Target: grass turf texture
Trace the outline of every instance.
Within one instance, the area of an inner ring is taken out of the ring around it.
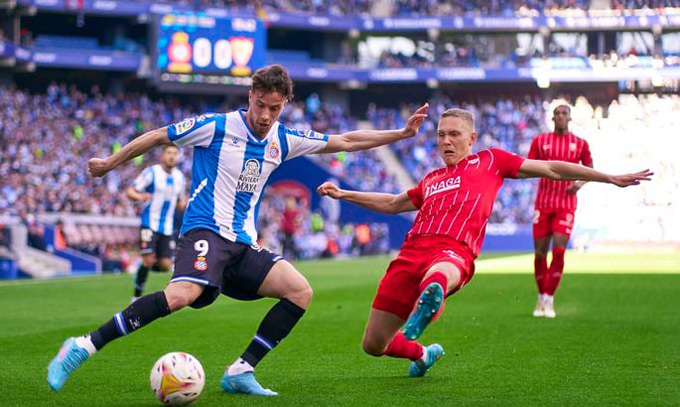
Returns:
[[[273,300],[238,302],[222,297],[208,309],[183,311],[111,344],[77,370],[59,393],[52,393],[46,382],[46,367],[65,337],[86,333],[126,306],[132,291],[132,276],[114,276],[0,284],[0,350],[0,379],[4,386],[1,406],[159,406],[149,388],[148,377],[152,364],[167,351],[187,351],[201,360],[207,375],[206,387],[196,406],[233,405],[454,405],[486,405],[677,404],[680,399],[680,295],[680,274],[673,274],[678,257],[654,257],[672,263],[669,270],[664,263],[638,274],[596,274],[613,268],[593,269],[591,274],[566,274],[556,300],[557,318],[553,320],[531,318],[536,295],[528,261],[522,273],[497,274],[495,259],[478,262],[478,273],[468,287],[447,301],[445,313],[422,337],[425,343],[440,342],[447,354],[423,379],[407,378],[408,361],[369,357],[361,352],[360,340],[376,286],[389,260],[383,259],[297,263],[315,289],[315,298],[308,313],[289,337],[257,367],[257,377],[263,385],[282,393],[277,399],[227,395],[220,391],[219,382],[225,365],[235,359],[246,346]],[[152,273],[148,292],[162,288],[169,276]],[[505,258],[524,262],[519,256]]]

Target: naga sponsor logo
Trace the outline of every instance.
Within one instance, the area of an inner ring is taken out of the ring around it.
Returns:
[[[461,180],[460,175],[454,178],[452,177],[442,181],[434,183],[428,186],[427,187],[425,196],[428,197],[438,193],[460,188]]]
[[[254,159],[250,159],[246,161],[243,171],[239,176],[237,187],[237,191],[242,191],[251,193],[255,191],[259,183],[260,175],[260,165],[258,161]]]

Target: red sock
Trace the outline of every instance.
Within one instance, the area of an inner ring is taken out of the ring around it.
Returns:
[[[539,294],[545,294],[546,292],[548,276],[548,272],[547,259],[544,257],[535,256],[534,263],[534,274],[536,283],[538,288]]]
[[[421,293],[432,283],[436,283],[440,284],[443,288],[444,293],[444,297],[446,297],[448,290],[448,280],[447,276],[443,273],[439,272],[434,272],[429,276],[422,281],[419,287],[419,292]],[[436,315],[432,319],[433,322],[437,320],[443,311],[444,307],[444,303],[442,303],[440,308]]]
[[[423,345],[417,342],[407,340],[401,331],[399,330],[385,351],[384,355],[399,358],[404,358],[412,360],[416,360],[422,357],[423,353]]]
[[[553,255],[550,267],[548,274],[549,278],[548,279],[549,282],[547,286],[546,294],[553,296],[554,295],[559,284],[563,273],[564,266],[564,262],[565,248],[558,247],[553,249]]]

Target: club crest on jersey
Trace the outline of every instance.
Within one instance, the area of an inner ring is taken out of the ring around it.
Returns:
[[[445,180],[431,184],[431,185],[427,186],[425,196],[426,198],[430,196],[438,193],[455,189],[459,188],[461,184],[461,176],[454,177],[456,178],[451,177]]]
[[[203,271],[207,270],[207,262],[205,257],[199,256],[194,263],[194,266],[195,270],[199,271]]]
[[[576,143],[570,143],[569,146],[570,151],[576,151],[577,146]]]
[[[280,150],[278,145],[276,142],[272,142],[272,143],[269,148],[269,155],[271,159],[275,159],[279,156],[280,152]]]
[[[176,134],[181,134],[191,129],[194,125],[196,121],[195,118],[188,118],[181,122],[174,125]]]
[[[244,168],[239,176],[237,187],[237,191],[251,192],[255,192],[256,189],[259,182],[260,174],[260,163],[254,159],[250,159],[245,162]]]

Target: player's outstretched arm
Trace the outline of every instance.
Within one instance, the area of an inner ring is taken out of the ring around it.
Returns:
[[[415,135],[427,116],[429,105],[426,103],[415,111],[408,120],[404,128],[397,130],[358,130],[349,132],[339,135],[329,135],[327,146],[318,153],[333,153],[341,151],[345,151],[349,152],[365,150],[376,147],[395,142],[405,138],[413,137]]]
[[[581,165],[560,161],[543,161],[526,159],[522,164],[517,174],[517,178],[527,178],[544,177],[556,180],[580,180],[614,184],[620,187],[625,187],[633,185],[639,185],[641,181],[649,181],[654,173],[648,170],[641,171],[636,173],[617,175],[606,174],[591,168]]]
[[[377,212],[391,214],[417,210],[406,192],[397,195],[395,194],[367,192],[350,191],[341,189],[336,185],[330,182],[325,182],[316,189],[320,196],[328,196],[335,199],[344,200],[358,205]]]
[[[116,168],[123,163],[135,157],[148,151],[154,147],[170,143],[167,131],[167,127],[162,127],[148,132],[136,138],[129,143],[125,145],[122,149],[108,157],[103,159],[99,158],[93,158],[88,161],[88,169],[91,176],[96,177],[101,177],[110,171]]]

